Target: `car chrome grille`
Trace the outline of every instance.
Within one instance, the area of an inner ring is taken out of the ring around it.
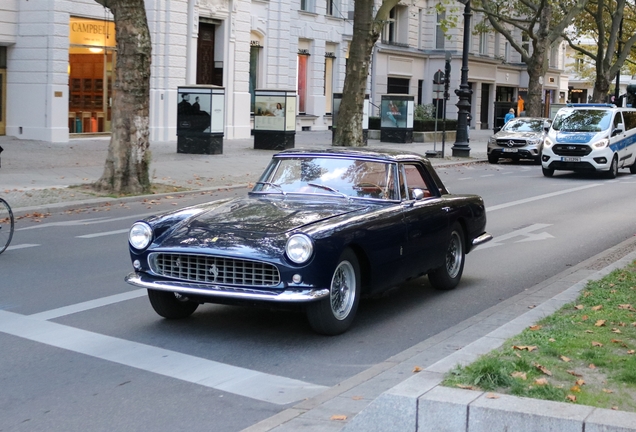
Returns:
[[[274,287],[280,283],[280,275],[278,269],[273,265],[257,261],[195,254],[158,253],[154,253],[149,256],[149,264],[151,269],[155,274],[171,278],[192,282],[244,286]]]
[[[556,144],[553,148],[553,152],[557,155],[562,156],[585,156],[591,153],[592,149],[587,145],[560,144]]]
[[[527,145],[527,141],[524,139],[498,139],[497,141],[497,145],[501,147],[522,147]]]

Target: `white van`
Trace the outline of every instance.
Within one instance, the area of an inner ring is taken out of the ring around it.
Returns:
[[[541,159],[543,174],[548,177],[552,176],[555,170],[563,170],[589,172],[605,172],[607,177],[616,178],[619,168],[629,168],[632,174],[636,174],[636,108],[619,108],[610,104],[568,104],[568,106],[560,109],[555,116],[544,141]]]

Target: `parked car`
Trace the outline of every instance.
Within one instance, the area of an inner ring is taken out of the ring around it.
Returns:
[[[496,164],[500,158],[510,158],[516,161],[523,159],[530,159],[539,165],[541,162],[541,155],[544,138],[550,126],[551,120],[547,118],[533,117],[518,117],[509,121],[495,134],[489,140],[487,149],[488,161],[492,164]]]
[[[247,304],[258,303],[296,304],[304,308],[312,329],[321,334],[334,335],[346,331],[353,322],[361,296],[382,292],[407,280],[427,274],[432,286],[445,291],[456,287],[463,273],[465,254],[493,237],[485,231],[486,215],[482,198],[476,195],[454,195],[449,193],[425,156],[405,152],[380,152],[363,149],[331,149],[322,151],[288,150],[275,155],[247,197],[219,200],[158,215],[133,223],[129,235],[129,247],[134,271],[125,278],[128,283],[148,289],[150,304],[161,317],[184,318],[192,314],[201,303]]]

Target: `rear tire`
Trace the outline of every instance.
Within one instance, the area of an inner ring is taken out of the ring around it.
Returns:
[[[636,159],[633,164],[629,167],[631,175],[632,174],[636,174]]]
[[[357,310],[361,293],[361,281],[359,264],[355,253],[348,248],[342,254],[332,277],[329,297],[315,302],[309,303],[306,310],[307,317],[310,325],[315,332],[326,335],[337,335],[346,331],[352,324]]]
[[[148,296],[151,304],[156,313],[161,316],[168,319],[180,319],[188,317],[193,314],[198,307],[199,304],[191,301],[186,297],[174,292],[162,291],[148,289]]]
[[[452,228],[448,246],[446,251],[445,262],[442,266],[428,273],[428,277],[431,284],[435,289],[442,290],[450,290],[455,288],[460,282],[463,271],[465,258],[464,243],[464,235],[461,226],[456,222]]]
[[[552,177],[554,173],[554,169],[546,168],[542,167],[542,172],[545,177]]]

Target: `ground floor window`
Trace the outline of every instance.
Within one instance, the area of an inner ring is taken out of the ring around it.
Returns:
[[[409,89],[410,81],[409,79],[401,78],[388,77],[387,82],[387,94],[409,94]]]
[[[114,78],[116,55],[114,22],[108,21],[71,17],[70,22],[70,31],[69,62],[68,66],[69,84],[68,122],[69,133],[88,133],[109,132],[111,128],[112,85]]]

